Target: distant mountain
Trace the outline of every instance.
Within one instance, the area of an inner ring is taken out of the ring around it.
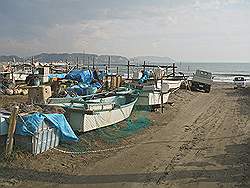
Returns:
[[[111,55],[101,55],[93,54],[73,53],[40,53],[42,54],[35,55],[34,58],[35,61],[44,62],[51,62],[66,61],[70,62],[77,63],[77,58],[79,64],[83,64],[82,63],[86,64],[89,62],[90,66],[93,62],[94,60],[95,64],[108,64],[110,60],[111,64],[121,64],[126,65],[128,61],[128,60],[132,60],[133,61],[137,64],[143,64],[143,61],[146,61],[147,64],[171,64],[175,62],[176,61],[168,57],[148,56],[140,56],[129,59],[128,58],[123,56]],[[0,62],[13,62],[13,58],[17,62],[23,62],[24,58],[13,55],[9,55],[11,56],[0,56]],[[26,57],[25,60],[29,59],[30,61],[32,57]]]
[[[88,60],[92,62],[91,59],[99,57],[95,54],[91,54],[73,53],[40,53],[42,54],[35,55],[34,58],[35,61],[46,62],[50,62],[67,61],[65,60],[72,62],[77,62],[77,57],[80,64],[84,59],[85,63]]]
[[[151,56],[140,56],[132,58],[136,64],[137,63],[142,64],[145,60],[146,62],[146,64],[169,64],[176,63],[174,62],[176,61],[171,58],[167,57]]]
[[[77,58],[80,65],[82,63],[87,64],[88,62],[92,65],[93,61],[97,64],[107,64],[109,61],[114,64],[127,64],[128,60],[128,58],[123,56],[111,55],[101,55],[93,54],[73,53],[40,53],[42,54],[35,55],[34,58],[35,61],[44,62],[54,62],[63,61],[65,62],[66,60],[70,62],[77,63]],[[13,59],[14,57],[16,62],[21,61],[23,61],[24,58],[19,57],[17,56],[0,56],[0,62],[13,62]],[[31,60],[32,57],[27,57],[27,58],[24,59],[27,59]]]
[[[110,55],[112,56],[106,55],[100,55],[99,57],[98,55],[97,62],[100,63],[108,64],[110,59],[111,65],[112,63],[115,64],[125,64],[123,65],[127,64],[127,63],[129,59],[126,57],[122,56]]]
[[[15,61],[18,62],[23,61],[23,58],[19,57],[15,55],[8,55],[10,56],[2,55],[4,56],[0,56],[0,62],[11,62]]]

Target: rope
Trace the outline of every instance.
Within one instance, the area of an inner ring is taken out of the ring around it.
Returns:
[[[118,147],[105,149],[95,150],[87,151],[75,152],[63,150],[57,148],[53,148],[53,149],[66,154],[72,154],[79,155],[83,154],[96,153],[111,151],[119,150],[121,149],[133,147],[133,146],[137,144],[132,144],[130,145],[122,146]]]
[[[156,141],[150,141],[137,143],[129,144],[127,145],[110,148],[104,149],[95,150],[83,151],[76,152],[72,151],[68,151],[56,148],[53,148],[53,149],[62,153],[69,154],[80,155],[85,154],[98,153],[112,151],[119,150],[127,148],[131,148],[137,145],[148,144],[153,144],[177,142],[190,142],[193,140],[160,140]],[[204,139],[206,138],[200,139],[195,139],[198,140],[202,141],[209,140],[220,140],[229,139],[231,138],[244,136],[247,134],[241,134],[239,135],[223,137],[211,138]]]
[[[174,93],[180,89],[180,87],[177,88],[171,92],[169,93]]]

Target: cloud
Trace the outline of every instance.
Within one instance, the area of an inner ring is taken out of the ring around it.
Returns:
[[[149,55],[171,56],[178,60],[209,60],[216,59],[225,60],[229,59],[249,60],[250,58],[246,49],[249,48],[250,28],[248,24],[250,16],[250,5],[248,1],[240,0],[196,0],[184,1],[178,0],[174,1],[162,0],[157,1],[149,0],[145,1],[141,0],[135,1],[130,0],[126,1],[112,0],[103,1],[71,0],[37,0],[31,1],[27,0],[19,1],[10,0],[1,2],[0,11],[0,23],[5,27],[0,27],[0,53],[13,53],[23,55],[29,55],[45,51],[50,52],[71,52],[78,51],[119,54],[128,56]],[[241,51],[239,56],[235,51]]]

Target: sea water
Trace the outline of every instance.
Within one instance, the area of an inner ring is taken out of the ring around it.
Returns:
[[[185,62],[181,63],[176,63],[177,69],[178,67],[177,71],[183,72],[187,75],[192,75],[198,69],[200,69],[206,71],[212,72],[214,79],[212,79],[216,82],[233,82],[234,77],[239,76],[244,76],[247,80],[247,82],[250,82],[250,63],[192,63]]]
[[[180,62],[182,63],[179,62],[175,63],[177,67],[176,72],[181,72],[188,76],[192,76],[198,68],[205,71],[212,72],[214,78],[214,82],[233,82],[234,77],[238,76],[242,76],[246,78],[247,81],[250,85],[250,63],[200,63]],[[119,68],[119,73],[122,74],[124,78],[127,78],[127,68],[126,66]],[[140,66],[139,67],[135,66],[137,67],[130,67],[130,78],[132,78],[133,72],[136,69],[140,70],[144,69]],[[163,63],[152,63],[160,66],[163,65],[171,65],[173,64]],[[116,68],[111,72],[116,72]],[[149,69],[151,68],[147,68],[145,69]],[[170,72],[173,70],[169,70]]]

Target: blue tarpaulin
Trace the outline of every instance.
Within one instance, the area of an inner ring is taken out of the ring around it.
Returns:
[[[21,120],[17,122],[16,130],[16,134],[26,136],[30,135],[31,136],[38,132],[40,126],[42,125],[43,121],[46,121],[50,127],[57,128],[60,132],[60,140],[63,141],[78,141],[78,138],[73,131],[67,121],[64,115],[62,114],[49,114],[35,113],[29,115],[23,116],[19,119]]]
[[[65,77],[65,79],[68,79],[78,81],[78,84],[72,86],[67,89],[69,92],[73,92],[80,96],[93,94],[97,92],[97,90],[101,88],[102,86],[103,85],[99,82],[99,78],[103,76],[102,72],[97,72],[94,70],[93,72],[89,70],[71,70]],[[96,80],[95,81],[95,82],[92,81]]]
[[[73,80],[87,84],[90,84],[92,82],[93,78],[93,73],[89,70],[73,70],[69,72],[65,77],[65,79]]]
[[[148,80],[150,76],[150,72],[146,70],[143,72],[143,74],[141,78],[140,78],[138,82],[140,83],[138,84],[141,84]]]
[[[61,79],[65,78],[66,74],[64,73],[60,73],[62,74],[49,74],[48,77],[49,79],[56,78],[61,78]]]
[[[92,72],[89,70],[72,70],[72,71],[68,73],[65,77],[65,79],[68,79],[78,81],[79,83],[68,88],[67,90],[71,92],[73,91],[74,92],[78,95],[82,96],[83,95],[87,95],[96,93],[98,89],[102,87],[102,84],[98,82],[93,82],[94,78],[97,81],[99,76],[97,72]]]
[[[78,85],[74,85],[68,88],[67,90],[70,91],[74,91],[77,95],[81,95],[80,96],[93,94],[97,92],[97,89],[101,88],[102,86],[103,85],[98,82],[94,83],[92,83],[88,85],[89,84],[78,83]]]

